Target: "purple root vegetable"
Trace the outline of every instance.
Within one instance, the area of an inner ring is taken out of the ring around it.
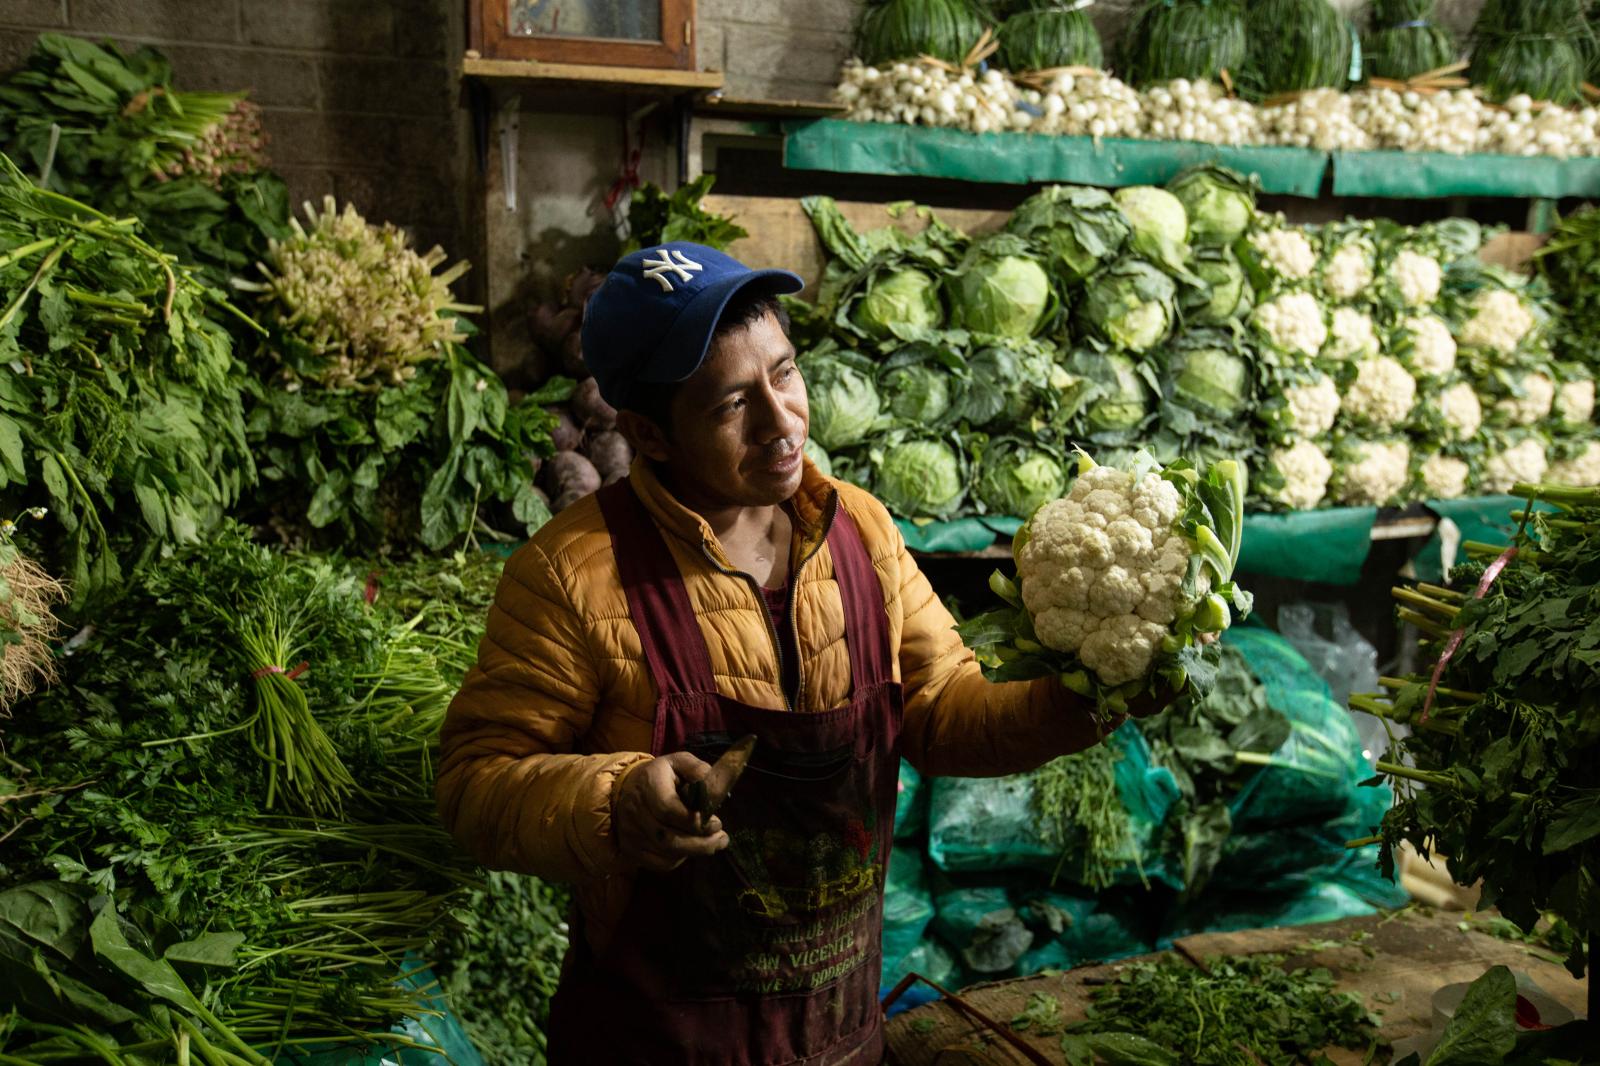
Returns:
[[[584,379],[591,375],[584,361],[581,343],[581,332],[575,331],[567,336],[561,344],[559,353],[564,373],[576,379]]]
[[[551,430],[552,442],[558,452],[568,452],[576,450],[582,443],[582,432],[567,409],[563,407],[550,407],[546,409],[556,416],[557,424]]]
[[[574,490],[570,490],[556,497],[550,504],[550,509],[553,515],[559,513],[570,505],[590,494]]]
[[[591,377],[579,382],[569,402],[569,407],[577,424],[588,433],[597,433],[612,429],[616,423],[616,411],[601,396],[598,383]]]
[[[614,430],[593,435],[583,452],[591,461],[607,483],[626,474],[633,458],[633,449],[622,434]]]
[[[530,333],[535,341],[548,355],[555,356],[559,354],[568,337],[578,331],[581,321],[581,312],[574,308],[564,308],[551,304],[542,303],[535,306],[529,314]]]
[[[594,466],[586,457],[575,451],[563,451],[550,458],[541,469],[541,485],[551,497],[559,499],[572,491],[585,496],[601,487],[602,478]]]
[[[579,270],[568,278],[567,305],[581,312],[593,294],[605,280],[605,274],[585,267]]]

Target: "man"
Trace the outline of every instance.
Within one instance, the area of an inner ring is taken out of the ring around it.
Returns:
[[[899,757],[927,774],[977,776],[1021,773],[1100,739],[1085,705],[1054,681],[989,684],[880,503],[864,490],[826,478],[801,454],[808,427],[807,393],[775,294],[799,291],[801,279],[785,270],[753,271],[711,248],[675,241],[624,257],[590,301],[582,331],[584,357],[638,455],[627,478],[565,509],[509,560],[474,668],[453,703],[443,732],[438,794],[444,824],[485,864],[574,883],[580,909],[550,1024],[551,1062],[744,1065],[878,1063],[883,1049],[877,995],[883,876],[891,845]],[[718,815],[702,822],[679,797],[734,740],[755,734],[754,756]]]

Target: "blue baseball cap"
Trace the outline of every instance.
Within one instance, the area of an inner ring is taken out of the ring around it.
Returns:
[[[759,285],[773,294],[796,293],[804,287],[801,277],[789,271],[777,269],[754,270],[716,249],[690,242],[673,241],[635,251],[618,261],[586,306],[580,339],[584,360],[606,402],[617,409],[626,406],[635,385],[678,383],[693,374],[703,362],[719,318],[730,299],[748,286]]]

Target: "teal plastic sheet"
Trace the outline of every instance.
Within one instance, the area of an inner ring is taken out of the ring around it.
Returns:
[[[1061,848],[1045,838],[1040,831],[1035,810],[1032,774],[993,778],[935,778],[930,800],[928,855],[941,870],[951,872],[1032,871],[1049,877],[1060,864]],[[1170,871],[1162,852],[1162,826],[1180,791],[1169,769],[1153,765],[1149,747],[1138,727],[1129,721],[1107,741],[1120,755],[1114,770],[1118,796],[1128,815],[1131,832],[1130,852],[1113,881],[1118,884],[1167,883],[1179,888],[1178,875]]]
[[[1487,154],[1459,155],[1393,151],[1335,152],[1332,158],[1334,195],[1418,199],[1464,196],[1538,198],[1593,197],[1600,194],[1600,159],[1580,158],[1563,160],[1550,157],[1525,157]]]
[[[1377,846],[1347,850],[1347,842],[1376,834],[1385,813],[1393,803],[1393,793],[1388,785],[1357,788],[1341,813],[1321,821],[1248,833],[1235,833],[1224,842],[1222,858],[1204,894],[1239,892],[1284,895],[1339,876],[1350,880],[1353,870],[1363,875],[1362,885],[1375,897],[1381,897],[1383,888],[1399,892],[1376,872]]]
[[[1049,969],[1065,970],[1095,962],[1107,962],[1155,951],[1153,914],[1157,913],[1143,893],[1109,893],[1097,896],[1076,896],[1044,891],[1022,899],[1019,909],[1023,918],[1035,931],[1035,945],[1018,960],[1017,968],[1024,977]]]
[[[906,960],[924,940],[924,935],[934,916],[934,905],[924,872],[924,859],[918,848],[896,847],[892,852],[885,892],[882,943],[881,981],[892,985],[891,975],[899,972]]]
[[[279,1054],[275,1061],[280,1066],[487,1066],[455,1016],[451,1013],[435,975],[415,955],[407,955],[402,964],[403,976],[396,983],[400,988],[422,992],[423,1005],[438,1016],[403,1019],[392,1031],[418,1047],[401,1047],[375,1044],[364,1047],[342,1046]]]
[[[994,544],[996,533],[980,519],[968,518],[919,524],[897,517],[895,521],[909,549],[923,553],[980,551]]]
[[[1077,137],[1010,132],[975,134],[960,130],[891,123],[866,123],[835,119],[784,123],[784,166],[794,169],[945,178],[987,183],[1057,182],[1112,187],[1164,183],[1190,166],[1212,162],[1259,178],[1264,192],[1317,197],[1329,162],[1326,151],[1283,147],[1224,147],[1193,142]]]
[[[1491,496],[1428,501],[1427,507],[1441,519],[1450,519],[1459,530],[1460,539],[1508,545],[1518,523],[1510,517],[1512,511],[1522,509],[1527,501],[1511,496]],[[1424,545],[1412,564],[1419,580],[1438,583],[1443,580],[1442,541],[1439,533],[1435,532]],[[1537,502],[1534,509],[1548,511],[1556,508],[1543,502]]]
[[[897,799],[894,823],[894,836],[897,841],[904,841],[916,838],[925,828],[927,823],[928,783],[916,769],[908,762],[901,760],[897,788]]]
[[[1238,569],[1242,573],[1342,585],[1356,584],[1371,547],[1371,535],[1378,511],[1375,507],[1341,508],[1278,514],[1247,514]]]

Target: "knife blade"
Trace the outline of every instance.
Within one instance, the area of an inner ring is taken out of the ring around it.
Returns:
[[[678,788],[680,798],[695,817],[697,829],[704,834],[705,826],[726,800],[747,766],[757,741],[756,735],[748,735],[733,743],[716,762],[703,779],[681,782]]]

